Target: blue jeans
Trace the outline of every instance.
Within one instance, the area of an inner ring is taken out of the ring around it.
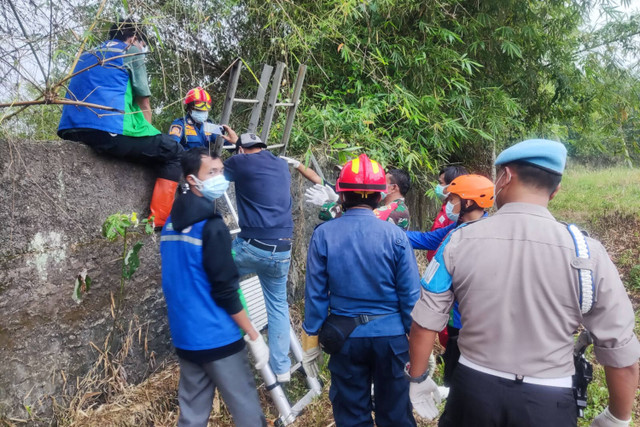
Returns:
[[[238,237],[233,241],[232,248],[235,252],[235,263],[241,276],[254,273],[258,275],[263,291],[266,306],[268,322],[268,342],[270,350],[270,364],[275,374],[282,374],[290,370],[291,362],[288,355],[290,346],[290,324],[286,285],[290,263],[291,251],[279,252],[272,252],[254,247],[242,238]]]

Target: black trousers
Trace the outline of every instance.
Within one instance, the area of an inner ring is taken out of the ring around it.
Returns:
[[[450,387],[452,383],[453,375],[455,369],[458,364],[460,353],[459,347],[457,342],[459,333],[460,330],[451,326],[447,326],[448,337],[447,345],[443,354],[444,367],[443,380],[445,386]]]
[[[416,427],[416,422],[413,416],[412,407],[409,397],[409,383],[404,376],[404,366],[409,359],[409,351],[408,341],[405,335],[395,336],[348,338],[339,353],[331,355],[328,367],[331,373],[331,384],[329,395],[332,405],[336,427],[374,427],[374,421],[371,414],[374,407],[371,397],[371,384],[374,383],[375,415],[375,427]]]
[[[522,383],[479,372],[459,363],[454,372],[451,388],[444,411],[438,422],[438,427],[575,427],[577,423],[577,406],[571,388],[561,388]]]
[[[103,131],[88,129],[73,131],[68,131],[60,136],[65,139],[84,143],[89,146],[97,153],[101,155],[107,155],[140,163],[154,166],[159,178],[178,182],[181,176],[180,154],[183,150],[182,146],[174,141],[169,135],[161,134],[144,137],[134,137],[109,133]]]

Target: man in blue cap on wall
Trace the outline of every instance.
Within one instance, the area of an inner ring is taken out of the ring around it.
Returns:
[[[497,157],[498,177],[495,184],[497,213],[491,217],[460,227],[446,238],[434,259],[442,259],[442,263],[431,263],[423,276],[421,296],[412,313],[413,321],[410,337],[410,364],[407,370],[410,381],[410,398],[419,414],[432,418],[436,416],[434,383],[424,377],[435,336],[445,326],[454,298],[458,301],[463,326],[458,339],[461,355],[453,376],[451,390],[438,426],[576,426],[578,410],[572,389],[574,334],[581,324],[591,333],[594,343],[594,355],[604,368],[610,396],[608,407],[593,420],[592,427],[628,426],[631,418],[631,412],[638,383],[638,363],[640,344],[633,330],[635,321],[632,306],[614,265],[600,242],[584,236],[577,228],[556,221],[546,207],[558,191],[566,160],[566,149],[561,143],[545,140],[527,140],[505,150]]]

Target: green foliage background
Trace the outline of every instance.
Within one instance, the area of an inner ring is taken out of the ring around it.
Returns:
[[[615,1],[533,1],[503,0],[471,1],[449,0],[430,2],[415,0],[212,0],[108,0],[101,9],[98,0],[69,7],[77,25],[60,25],[50,34],[54,47],[51,57],[52,71],[48,86],[65,75],[83,39],[89,48],[103,41],[113,17],[131,15],[141,20],[151,38],[152,50],[147,59],[155,108],[154,124],[165,132],[173,119],[182,114],[181,100],[188,89],[197,85],[207,86],[214,98],[214,116],[220,114],[227,78],[225,71],[235,58],[241,57],[257,76],[263,63],[285,62],[288,66],[282,98],[286,98],[299,64],[309,65],[301,104],[290,144],[294,154],[323,151],[341,162],[360,148],[387,165],[406,168],[420,181],[432,175],[442,163],[461,162],[474,170],[487,172],[495,150],[527,137],[545,137],[565,141],[574,157],[593,163],[637,162],[640,156],[635,130],[638,124],[638,81],[633,62],[640,30],[640,18],[621,14]],[[10,132],[40,138],[54,138],[59,106],[40,107],[36,116],[15,116]],[[608,23],[595,30],[587,28],[588,16],[597,7],[608,14]],[[238,97],[252,97],[258,84],[246,71],[240,82]],[[36,96],[43,89],[25,80],[14,97]],[[230,125],[243,130],[247,111],[236,108]],[[274,138],[282,128],[282,117],[273,128]],[[64,96],[64,85],[55,88],[57,97]]]

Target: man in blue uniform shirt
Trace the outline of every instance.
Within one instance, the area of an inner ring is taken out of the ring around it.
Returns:
[[[304,352],[303,365],[307,375],[317,376],[317,361],[323,352],[317,343],[321,342],[325,350],[332,353],[329,368],[331,375],[330,397],[336,426],[373,426],[372,412],[371,383],[375,388],[375,423],[379,426],[415,426],[409,395],[409,384],[404,377],[403,369],[408,359],[408,344],[407,335],[411,322],[410,313],[419,295],[419,276],[412,248],[404,232],[393,224],[377,219],[373,212],[387,186],[384,171],[380,165],[363,154],[344,165],[336,185],[346,211],[343,216],[318,226],[313,234],[308,252],[305,297],[305,314],[302,342]],[[339,336],[348,336],[342,344]],[[330,331],[340,330],[337,336]]]
[[[197,147],[204,147],[208,148],[215,143],[217,136],[233,132],[227,125],[222,126],[215,124],[208,118],[212,105],[211,95],[201,87],[197,87],[190,90],[184,99],[185,115],[174,120],[169,129],[169,134],[175,141],[183,146],[186,150]]]

